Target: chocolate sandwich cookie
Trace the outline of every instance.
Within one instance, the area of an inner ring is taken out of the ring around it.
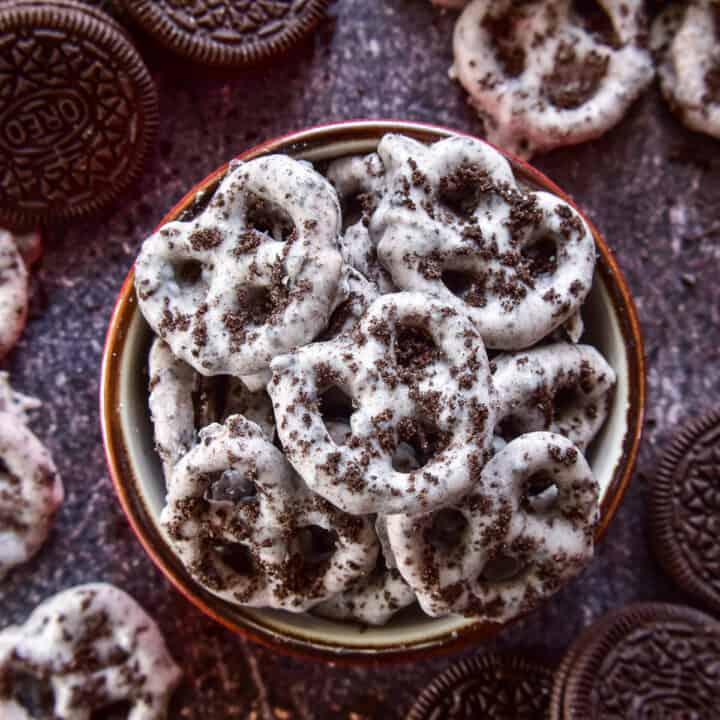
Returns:
[[[681,587],[715,612],[720,612],[720,553],[718,541],[720,537],[720,408],[687,424],[678,434],[664,456],[652,486],[651,505],[651,521],[653,544],[656,555],[663,566]]]
[[[564,695],[563,708],[565,720],[640,718],[716,718],[720,712],[720,624],[708,615],[686,607],[655,603],[632,605],[611,613],[584,634],[578,641],[582,646],[568,675]]]
[[[547,665],[534,662],[518,655],[490,654],[461,661],[437,677],[421,694],[407,716],[407,720],[438,720],[442,718],[482,718],[486,720],[510,718],[517,720],[534,720],[545,717],[548,708],[553,679],[552,669]]]
[[[196,0],[192,4],[170,0],[126,0],[126,10],[149,33],[169,49],[193,61],[213,66],[245,66],[274,56],[284,51],[314,29],[324,15],[328,4],[327,0],[213,0]]]
[[[157,94],[147,69],[120,25],[99,10],[70,0],[42,1],[26,0],[5,5],[0,12],[0,175],[4,178],[0,190],[0,223],[16,227],[32,227],[35,223],[66,219],[87,214],[112,202],[138,175],[156,131],[158,119]]]

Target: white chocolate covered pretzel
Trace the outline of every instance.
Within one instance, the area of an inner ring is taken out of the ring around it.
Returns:
[[[12,234],[0,228],[0,360],[13,348],[20,336],[25,326],[28,306],[28,275],[26,267]]]
[[[10,627],[0,632],[0,716],[9,720],[29,720],[40,717],[67,720],[87,720],[91,717],[104,717],[103,710],[117,703],[126,702],[130,709],[126,720],[165,720],[170,696],[180,680],[180,670],[170,655],[157,625],[129,595],[110,585],[97,583],[75,587],[57,594],[37,606],[23,625]],[[46,692],[35,692],[41,707],[29,708],[23,704],[23,685],[31,678],[34,684],[44,686]]]
[[[272,361],[273,378],[268,387],[274,406],[278,433],[287,457],[311,489],[338,507],[353,514],[408,512],[423,512],[462,496],[472,483],[470,459],[488,450],[494,419],[495,403],[484,345],[468,314],[460,306],[417,293],[399,293],[380,297],[371,306],[354,332],[323,343],[314,343]],[[339,409],[349,415],[351,434],[344,444],[332,439],[326,421],[337,420],[337,409],[331,406],[339,399],[349,406]],[[418,452],[421,468],[396,465],[395,455],[402,442],[412,444]]]
[[[253,606],[265,606],[302,611],[345,589],[351,581],[365,573],[373,566],[378,549],[371,527],[366,519],[350,517],[308,492],[278,449],[267,440],[257,425],[238,415],[229,418],[224,425],[214,424],[200,432],[200,442],[176,465],[161,521],[176,552],[193,578],[216,595],[230,602]]]
[[[504,622],[531,609],[541,600],[554,593],[585,566],[593,555],[593,533],[598,511],[598,487],[585,458],[565,437],[539,431],[521,436],[495,455],[482,470],[470,493],[457,505],[422,516],[393,515],[387,518],[388,536],[401,573],[414,590],[422,609],[431,616],[459,613],[495,622]]]
[[[267,367],[272,357],[312,340],[326,325],[340,275],[341,257],[336,245],[340,227],[340,211],[336,194],[328,182],[308,165],[278,154],[243,162],[233,162],[208,205],[193,221],[168,223],[145,242],[136,263],[135,280],[141,311],[155,332],[168,343],[174,354],[204,375],[228,374],[239,376],[252,374]]]
[[[652,60],[644,45],[644,16],[641,0],[598,0],[588,17],[578,13],[572,0],[531,0],[524,2],[509,0],[474,0],[465,9],[456,24],[453,44],[455,61],[452,71],[470,95],[470,101],[484,120],[487,138],[495,144],[523,158],[559,146],[579,143],[598,137],[619,122],[631,104],[650,83],[654,73]]]
[[[173,468],[184,454],[189,451],[196,439],[195,414],[193,395],[196,392],[200,375],[184,361],[177,359],[163,339],[157,338],[153,342],[148,358],[149,382],[149,406],[154,430],[155,448],[161,459],[166,480],[171,476]]]
[[[574,345],[567,343],[555,343],[523,352],[501,355],[493,359],[493,382],[497,393],[498,405],[496,433],[508,441],[527,432],[546,430],[563,435],[584,452],[602,426],[608,413],[616,380],[615,372],[595,348],[588,345]]]
[[[378,256],[398,287],[438,296],[442,301],[458,301],[476,324],[488,348],[513,349],[528,348],[560,326],[578,310],[590,290],[595,264],[595,239],[581,216],[563,200],[547,192],[531,192],[520,189],[507,160],[489,145],[473,138],[454,136],[428,146],[400,135],[385,135],[377,149],[384,164],[387,189],[371,220],[370,232],[378,237]]]
[[[655,20],[652,27],[651,44],[659,59],[659,75],[662,92],[672,109],[689,128],[720,138],[720,5],[714,0],[692,0],[687,3],[670,5]]]
[[[46,538],[57,510],[63,500],[64,495],[62,482],[49,452],[27,426],[27,410],[39,407],[39,401],[14,392],[9,386],[7,373],[0,373],[0,579],[14,567],[29,560],[39,549]]]

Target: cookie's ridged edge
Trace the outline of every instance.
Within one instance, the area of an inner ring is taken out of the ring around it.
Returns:
[[[506,668],[511,672],[522,674],[531,674],[535,677],[540,677],[544,679],[549,693],[552,686],[553,676],[553,670],[547,666],[541,664],[521,655],[489,652],[483,655],[461,660],[434,678],[430,683],[421,693],[407,715],[406,720],[428,720],[430,714],[435,708],[437,698],[454,687],[457,682],[473,676],[480,671],[497,667]]]
[[[586,630],[576,639],[568,649],[554,675],[549,707],[548,714],[548,720],[563,720],[563,706],[567,681],[573,666],[582,651],[594,634]],[[592,630],[595,631],[595,626],[592,626]]]
[[[688,593],[716,612],[720,612],[720,597],[712,588],[708,588],[692,571],[684,557],[673,529],[673,476],[679,464],[700,436],[714,427],[720,427],[720,409],[716,408],[702,416],[686,422],[677,433],[663,456],[662,460],[651,484],[650,511],[651,543],[655,556],[666,572]]]
[[[289,50],[293,46],[312,32],[326,15],[329,0],[309,0],[308,15],[278,38],[263,44],[259,41],[235,50],[229,47],[215,44],[205,40],[195,41],[186,34],[180,34],[164,14],[153,7],[151,0],[127,0],[125,9],[147,33],[156,39],[167,49],[193,62],[209,66],[229,68],[234,67],[248,67],[270,59]]]
[[[112,16],[98,6],[87,4],[81,0],[13,0],[13,8],[28,7],[33,7],[37,9],[51,10],[52,9],[83,13],[91,15],[101,22],[106,22],[130,39],[129,35],[125,28]]]
[[[46,224],[53,221],[62,222],[93,214],[116,201],[142,174],[144,164],[156,138],[159,126],[159,102],[157,90],[147,67],[125,32],[115,27],[117,23],[111,18],[107,21],[98,20],[97,14],[80,11],[63,10],[59,7],[47,8],[17,5],[0,9],[0,32],[6,32],[15,27],[44,27],[82,34],[92,33],[91,37],[119,59],[136,85],[141,99],[144,141],[135,162],[123,180],[102,195],[80,206],[68,206],[64,212],[29,213],[25,211],[0,208],[0,222],[11,227],[27,228],[40,223]]]
[[[689,607],[664,603],[638,603],[611,611],[582,635],[588,639],[574,658],[577,664],[568,674],[564,696],[562,719],[568,720],[583,720],[594,716],[588,705],[599,667],[608,655],[624,637],[643,626],[657,623],[682,621],[693,624],[708,631],[714,631],[720,640],[720,622],[701,611]]]

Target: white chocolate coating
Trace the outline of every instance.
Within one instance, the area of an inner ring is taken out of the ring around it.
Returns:
[[[565,437],[540,431],[521,436],[495,455],[483,469],[473,490],[457,506],[424,516],[391,515],[387,519],[388,535],[400,572],[415,591],[422,609],[431,616],[459,613],[494,622],[504,622],[531,609],[571,579],[589,562],[593,554],[593,533],[598,511],[598,487],[585,458]],[[531,481],[538,477],[553,485],[533,499],[528,492]]]
[[[191,222],[173,221],[146,240],[135,265],[135,280],[141,311],[155,332],[168,343],[174,354],[203,375],[229,374],[237,376],[250,375],[267,367],[274,356],[311,341],[326,324],[340,277],[341,259],[337,246],[341,215],[336,195],[329,183],[306,163],[300,163],[285,156],[271,155],[246,162],[234,162],[207,207]]]
[[[605,13],[605,22],[612,28],[612,38],[604,37],[575,14],[572,0],[547,0],[520,4],[509,0],[474,0],[464,10],[455,27],[453,45],[455,62],[452,71],[470,95],[470,101],[484,120],[487,140],[523,158],[560,146],[579,143],[598,137],[619,122],[631,104],[651,82],[654,72],[651,56],[643,46],[644,15],[641,0],[596,0]]]
[[[489,449],[494,421],[495,402],[484,345],[469,317],[457,303],[446,303],[419,293],[400,293],[382,296],[373,303],[354,332],[323,343],[315,343],[272,361],[273,379],[268,387],[274,406],[278,433],[287,457],[312,490],[345,511],[354,514],[406,512],[423,512],[462,496],[473,482],[470,468]],[[319,405],[323,394],[335,387],[352,400],[351,438],[342,446],[332,439]],[[401,441],[426,444],[427,462],[419,469],[396,469],[392,459]]]
[[[0,229],[0,359],[6,356],[14,346],[19,338],[25,326],[28,306],[28,273],[22,257],[16,245],[14,236],[4,230]]]
[[[368,571],[374,565],[378,547],[368,520],[348,516],[308,492],[278,449],[267,440],[258,426],[237,414],[229,418],[224,425],[214,424],[201,431],[200,441],[180,462],[174,471],[161,521],[176,552],[193,578],[214,594],[230,602],[253,606],[267,606],[300,612],[345,589],[350,582]],[[335,545],[317,561],[312,558],[313,548],[303,546],[304,540],[312,541],[305,528],[311,528],[335,534]],[[228,550],[242,553],[242,570],[226,561]]]
[[[0,413],[5,413],[14,414],[21,423],[27,424],[29,420],[27,412],[40,408],[43,404],[35,398],[27,396],[13,390],[9,381],[9,373],[0,370]]]
[[[689,128],[720,139],[720,70],[720,6],[711,0],[692,0],[684,5],[676,4],[668,7],[655,19],[652,29],[652,45],[659,58],[659,75],[662,92],[674,111]],[[715,75],[714,85],[716,89],[714,94],[707,81]]]
[[[0,580],[14,567],[29,560],[39,549],[47,537],[56,512],[64,498],[63,485],[49,452],[27,426],[27,411],[41,406],[39,401],[14,392],[9,386],[7,373],[0,373]]]
[[[586,450],[605,421],[616,380],[615,372],[595,348],[587,345],[574,345],[567,343],[556,343],[522,352],[498,356],[492,361],[495,368],[493,379],[498,399],[496,434],[505,422],[505,440],[510,440],[522,433],[545,430],[565,436],[582,451]]]
[[[151,347],[148,360],[149,378],[149,404],[155,439],[155,448],[162,461],[166,481],[170,478],[173,469],[182,456],[194,445],[196,437],[195,414],[193,394],[197,389],[199,376],[189,365],[175,357],[167,344],[159,338],[155,338]]]
[[[350,588],[315,607],[313,612],[321,616],[340,620],[345,619],[355,620],[363,624],[380,626],[386,624],[396,613],[416,602],[415,593],[399,572],[387,536],[385,516],[378,516],[375,525],[376,534],[381,548],[376,565],[369,574],[355,581]]]
[[[380,262],[377,253],[376,240],[369,232],[370,217],[386,191],[383,164],[376,152],[365,156],[349,156],[333,161],[329,166],[327,172],[328,179],[337,191],[342,204],[345,208],[343,220],[344,231],[339,241],[340,249],[344,262],[351,266],[376,285],[382,295],[397,291],[390,275]],[[349,205],[353,200],[358,201],[361,207],[359,220],[348,219]]]
[[[53,707],[48,709],[57,720],[87,720],[115,702],[128,701],[131,708],[126,720],[163,720],[167,715],[167,707],[171,694],[180,681],[180,670],[170,655],[157,625],[129,595],[111,585],[96,583],[71,588],[51,597],[36,607],[23,625],[7,628],[0,633],[0,704],[0,716],[9,720],[32,720],[33,716],[13,695],[12,677],[15,672],[30,675],[49,684],[53,694]]]
[[[578,213],[560,198],[545,192],[521,191],[504,156],[483,142],[457,135],[428,146],[399,135],[385,135],[377,148],[385,167],[386,194],[371,219],[370,231],[379,237],[378,255],[398,287],[437,296],[444,301],[460,303],[475,322],[488,348],[515,349],[528,348],[560,326],[578,310],[590,290],[595,264],[595,244],[590,230]]]

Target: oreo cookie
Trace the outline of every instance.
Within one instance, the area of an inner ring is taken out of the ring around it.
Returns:
[[[653,545],[657,557],[666,570],[682,588],[710,609],[720,612],[720,408],[687,424],[678,434],[664,456],[652,486],[651,503],[651,522]]]
[[[483,718],[487,720],[510,718],[517,720],[534,720],[545,717],[549,706],[554,673],[548,665],[534,662],[522,656],[491,653],[461,661],[437,677],[421,694],[407,716],[407,720],[433,720],[441,718]]]
[[[0,224],[18,228],[85,215],[109,204],[140,175],[142,164],[154,138],[158,122],[158,102],[155,87],[144,63],[119,25],[102,11],[71,0],[18,0],[0,9],[0,177]]]
[[[632,605],[611,613],[585,632],[571,649],[572,666],[565,682],[562,717],[566,720],[637,718],[717,718],[720,711],[720,623],[704,613],[686,607],[655,603]]]
[[[328,0],[202,0],[186,3],[175,0],[125,0],[125,10],[151,35],[167,48],[193,61],[214,66],[246,66],[272,57],[284,51],[311,32],[325,15]]]

